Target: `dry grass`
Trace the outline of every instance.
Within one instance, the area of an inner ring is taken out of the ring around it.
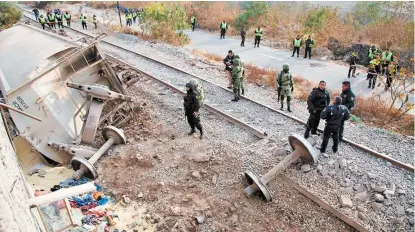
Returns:
[[[195,15],[197,21],[200,25],[200,29],[205,29],[211,31],[219,31],[220,22],[225,21],[229,26],[228,33],[235,33],[236,29],[232,27],[234,23],[235,18],[240,14],[239,10],[235,7],[229,7],[229,2],[185,2],[181,3],[184,7],[189,20],[192,15]]]
[[[397,50],[401,50],[407,48],[411,48],[413,52],[414,44],[414,22],[408,22],[400,20],[394,20],[390,22],[383,22],[367,27],[360,31],[359,36],[361,38],[367,38],[365,42],[372,43],[376,43],[385,49],[387,43],[392,44],[393,48]]]
[[[361,118],[364,123],[375,127],[382,128],[406,135],[414,135],[414,119],[413,115],[403,115],[400,119],[391,121],[390,123],[386,124],[386,119],[390,118],[397,113],[397,110],[389,111],[388,114],[389,105],[385,102],[373,98],[365,99],[361,97],[357,97],[355,106],[352,111],[353,114]],[[263,86],[268,86],[275,89],[275,78],[278,71],[273,69],[266,69],[250,64],[245,64],[246,72],[246,78],[248,82]],[[294,97],[298,100],[306,102],[311,89],[316,83],[311,82],[300,76],[294,76]],[[198,50],[193,50],[194,54],[204,57],[209,62],[215,61],[216,62],[220,62],[224,59],[219,56],[211,54]],[[340,91],[333,91],[330,93],[332,99],[340,95]]]
[[[193,49],[192,52],[193,54],[203,57],[208,61],[211,62],[213,61],[218,62],[222,62],[223,60],[223,58],[217,55],[212,54],[203,52],[203,51],[197,49]]]
[[[255,83],[259,85],[267,85],[273,87],[277,86],[276,85],[276,81],[275,79],[277,74],[277,70],[271,69],[267,69],[261,68],[257,66],[249,64],[245,64],[245,70],[246,80],[251,83]]]
[[[400,118],[396,120],[393,120],[387,123],[392,116],[399,113],[397,109],[393,109],[392,111],[389,111],[389,105],[384,102],[378,100],[373,98],[365,99],[361,97],[357,97],[355,106],[352,111],[352,113],[360,117],[366,124],[382,128],[389,130],[406,135],[414,136],[414,116],[409,114],[404,115]]]

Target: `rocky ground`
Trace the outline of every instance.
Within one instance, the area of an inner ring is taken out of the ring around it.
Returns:
[[[294,220],[297,229],[319,231],[312,221],[295,221],[298,216],[290,216],[278,217],[282,208],[286,211],[303,205],[274,206],[257,201],[251,203],[242,194],[243,182],[240,173],[245,168],[250,168],[260,173],[264,173],[284,156],[274,148],[287,147],[286,138],[292,132],[303,133],[302,126],[275,114],[260,114],[251,109],[242,108],[247,103],[239,102],[239,112],[231,112],[239,115],[246,111],[246,120],[251,121],[257,126],[268,130],[270,135],[268,139],[254,142],[245,132],[227,124],[213,116],[206,115],[204,123],[207,128],[207,138],[200,143],[188,138],[178,139],[177,134],[171,140],[171,127],[183,136],[187,127],[182,118],[180,98],[166,97],[160,89],[137,85],[134,94],[145,93],[138,96],[161,107],[152,110],[160,114],[151,125],[166,125],[153,128],[159,135],[142,143],[139,135],[136,147],[132,143],[123,147],[119,158],[116,154],[103,162],[103,180],[113,186],[125,181],[116,195],[126,192],[133,197],[141,192],[157,190],[154,195],[164,197],[162,203],[152,201],[152,196],[144,202],[154,204],[156,212],[170,212],[175,221],[179,217],[179,224],[185,228],[191,214],[211,211],[214,218],[211,223],[217,222],[222,226],[231,227],[233,222],[244,223],[239,229],[261,231],[261,224],[256,222],[264,220],[264,215],[269,216],[268,223],[274,227],[280,224],[274,219],[287,217],[287,221]],[[329,154],[329,158],[321,156],[318,164],[309,166],[299,162],[291,166],[287,171],[287,175],[325,201],[339,209],[374,231],[387,231],[399,228],[409,231],[413,231],[413,174],[395,168],[358,150],[342,144],[338,154]],[[221,64],[212,64],[184,49],[146,42],[134,37],[121,34],[107,38],[131,49],[189,71],[225,87],[226,81]],[[346,123],[346,137],[379,151],[383,151],[397,159],[413,164],[413,138],[391,133],[362,125],[354,125]],[[177,83],[185,83],[189,77],[148,63],[140,58],[111,49],[109,51],[130,63],[161,78]],[[277,107],[274,90],[254,85],[247,85],[247,96],[270,105]],[[277,204],[298,202],[298,193],[294,198],[283,200],[283,195],[292,196],[293,192],[276,179],[269,185],[273,194],[278,191]],[[228,95],[210,86],[206,83],[201,83],[212,93],[206,92],[207,101],[224,103],[223,98],[230,99]],[[306,120],[307,115],[304,103],[295,101],[293,114]],[[198,155],[200,151],[207,151],[201,156],[210,155],[209,161],[201,164],[190,160],[187,155]],[[192,194],[189,198],[179,196],[172,198],[169,192],[176,188],[176,184],[181,193]],[[184,203],[195,206],[194,211],[180,208],[179,204],[184,198]],[[133,176],[140,179],[136,185],[131,178],[120,179]],[[200,202],[200,195],[207,202],[208,207]],[[334,227],[319,230],[332,232]],[[212,188],[212,179],[216,179],[216,187]],[[209,196],[221,196],[222,192],[223,196],[210,200]],[[229,205],[229,212],[220,204]],[[213,211],[209,208],[218,207],[218,211]],[[161,150],[146,150],[157,148],[157,144]],[[209,226],[208,221],[200,227]],[[310,210],[295,210],[296,213]],[[244,211],[238,211],[241,204]],[[127,166],[136,161],[137,165]],[[125,175],[116,177],[118,172]],[[119,167],[113,165],[115,159]],[[255,210],[261,210],[262,214],[258,214]]]
[[[410,192],[413,188],[413,176],[405,171],[392,167],[388,164],[358,150],[342,144],[339,153],[328,157],[320,157],[319,165],[309,166],[301,162],[289,168],[288,175],[312,192],[329,203],[373,230],[378,231],[382,228],[392,228],[401,222],[406,223],[407,229],[412,228],[412,218],[413,196],[405,193]],[[250,105],[246,102],[238,102],[236,106],[229,101],[233,96],[210,86],[204,83],[207,102],[243,120],[256,127],[267,131],[271,141],[280,141],[262,153],[261,159],[266,159],[267,154],[270,155],[274,149],[284,145],[284,137],[292,133],[303,133],[303,126],[300,125],[277,114],[265,111],[259,107]],[[172,48],[157,44],[149,44],[146,49],[135,37],[120,35],[107,39],[129,48],[162,60],[181,68],[214,81],[220,79],[219,83],[224,86],[227,82],[222,72],[223,67],[209,64],[197,57],[192,56],[188,50]],[[396,144],[402,143],[403,154],[395,154],[396,158],[413,163],[410,153],[412,138],[389,133],[364,126],[352,126],[348,124],[346,138],[355,133],[362,133],[362,139],[357,141],[366,141],[365,145],[372,147],[378,145],[370,141],[369,136],[379,141],[381,135],[389,149],[398,149]],[[173,71],[121,51],[107,46],[101,46],[108,52],[138,67],[178,86],[182,86],[191,78]],[[248,84],[249,91],[247,96],[270,104],[271,98],[266,101],[260,98],[268,90]],[[305,105],[298,101],[295,106],[297,116],[306,118]],[[252,169],[264,174],[269,168],[261,165]],[[247,146],[247,151],[252,152],[262,148]],[[343,198],[351,200],[351,205],[344,204]],[[402,216],[401,207],[409,210]],[[394,195],[389,195],[385,190],[393,190]],[[263,161],[255,160],[254,163]],[[279,161],[283,157],[278,156]],[[394,191],[392,186],[397,187]],[[386,195],[390,199],[385,199]]]
[[[120,200],[123,195],[143,206],[150,212],[149,219],[153,224],[157,224],[157,231],[318,231],[350,231],[350,228],[342,223],[278,178],[273,182],[271,190],[276,199],[271,203],[265,203],[259,198],[247,199],[243,192],[246,183],[241,173],[246,169],[268,169],[270,165],[277,162],[276,157],[267,151],[276,145],[270,140],[260,140],[231,124],[202,110],[202,121],[206,135],[202,141],[197,136],[187,136],[189,129],[183,115],[181,97],[167,92],[160,93],[158,84],[139,82],[128,91],[139,99],[142,110],[138,114],[141,120],[135,120],[125,130],[129,141],[127,145],[116,147],[108,156],[103,158],[98,165],[100,183]],[[203,218],[200,224],[196,223],[196,216]],[[140,231],[145,229],[140,224],[135,228]],[[267,154],[265,160],[261,155]],[[252,147],[249,151],[245,147]]]

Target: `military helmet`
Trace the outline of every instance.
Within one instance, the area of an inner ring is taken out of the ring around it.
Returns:
[[[284,65],[283,63],[283,69],[285,70],[289,69],[289,64],[285,63]]]
[[[235,54],[234,59],[240,59],[239,55],[236,55]]]
[[[239,66],[240,64],[240,60],[239,59],[235,59],[233,63],[234,66]]]
[[[189,82],[193,87],[197,87],[198,85],[198,81],[195,79],[190,80]]]
[[[191,82],[190,82],[186,84],[186,88],[187,87],[190,89],[195,90],[196,86]]]

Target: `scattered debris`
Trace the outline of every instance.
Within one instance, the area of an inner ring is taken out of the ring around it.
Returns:
[[[378,202],[383,202],[384,200],[384,196],[380,194],[375,194],[374,197],[375,201]]]
[[[345,207],[352,208],[353,206],[353,204],[349,196],[345,195],[341,195],[340,198],[340,203],[342,207],[347,208]]]
[[[197,224],[203,224],[204,223],[206,218],[205,217],[203,214],[201,214],[195,217],[195,219]]]
[[[139,199],[144,197],[144,196],[143,192],[140,192],[137,196]]]
[[[305,173],[310,171],[311,169],[310,165],[309,164],[305,164],[301,166],[301,171]]]
[[[193,171],[191,175],[193,175],[191,176],[197,179],[203,178],[202,177],[199,171],[195,170],[197,171]]]

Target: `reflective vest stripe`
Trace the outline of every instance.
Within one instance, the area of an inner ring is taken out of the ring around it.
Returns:
[[[386,52],[383,52],[382,55],[382,60],[391,61],[392,55],[392,54],[390,51],[388,55],[386,55]]]
[[[299,40],[295,39],[294,42],[294,46],[296,47],[300,47],[301,41],[301,39],[297,39]]]
[[[372,59],[374,55],[374,54],[378,52],[378,51],[376,48],[373,52],[371,48],[370,47],[369,52],[369,58],[371,58]]]
[[[309,44],[309,46],[311,49],[313,45],[313,41],[312,38]]]

